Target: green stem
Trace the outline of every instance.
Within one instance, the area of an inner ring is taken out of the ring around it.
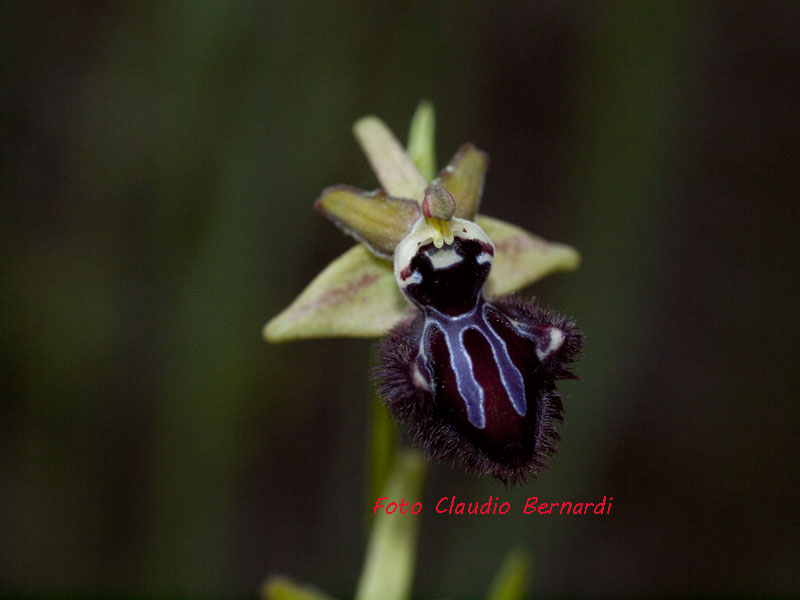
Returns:
[[[409,508],[403,515],[398,507],[391,515],[384,508],[376,512],[366,554],[365,562],[355,596],[355,600],[405,600],[409,598],[413,580],[420,515],[412,515]],[[397,455],[393,470],[380,497],[385,498],[384,505],[394,502],[398,504],[404,499],[412,505],[420,498],[427,462],[417,450],[400,450]]]
[[[388,415],[385,407],[379,397],[375,396],[372,401],[371,416],[372,421],[369,465],[369,489],[368,506],[372,507],[376,499],[385,488],[390,473],[395,461],[397,441],[396,427]]]
[[[531,567],[531,555],[525,548],[516,548],[509,552],[490,586],[487,596],[487,600],[522,600],[528,587]]]

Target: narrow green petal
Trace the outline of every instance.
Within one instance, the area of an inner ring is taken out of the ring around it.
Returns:
[[[494,579],[487,595],[487,600],[524,600],[530,574],[531,558],[529,552],[522,548],[517,548],[508,554]]]
[[[404,315],[409,305],[397,287],[391,262],[374,256],[365,246],[359,244],[346,252],[326,267],[306,288],[290,306],[266,325],[262,333],[267,341],[278,342],[317,337],[375,337],[383,335]]]
[[[462,145],[446,167],[441,171],[439,177],[433,184],[443,187],[452,194],[456,202],[456,208],[455,217],[473,220],[479,208],[482,194],[485,175],[488,167],[488,155],[468,143]]]
[[[412,118],[407,147],[407,154],[427,180],[432,180],[436,175],[435,140],[435,115],[433,105],[430,101],[421,101]]]
[[[412,200],[389,196],[381,190],[369,193],[350,186],[341,185],[326,188],[315,203],[315,208],[347,233],[366,245],[375,253],[386,258],[391,257],[397,244],[405,237],[420,216],[419,204]]]
[[[332,600],[332,597],[320,591],[313,587],[296,583],[283,576],[272,576],[263,584],[261,596],[266,600]]]
[[[402,146],[382,120],[372,116],[360,118],[354,125],[354,134],[366,155],[379,181],[388,194],[398,197],[413,199],[421,202],[428,182],[409,157]]]
[[[580,262],[580,255],[575,249],[567,245],[547,241],[511,224],[479,214],[475,221],[486,233],[495,245],[495,254],[493,264],[485,290],[488,296],[506,294],[519,290],[553,272],[576,269]]]

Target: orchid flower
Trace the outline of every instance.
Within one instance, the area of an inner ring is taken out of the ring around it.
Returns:
[[[489,157],[470,143],[462,145],[445,168],[436,175],[433,158],[433,109],[423,102],[414,117],[406,150],[378,117],[367,116],[354,123],[354,133],[383,188],[370,192],[342,184],[324,189],[314,208],[360,242],[324,269],[286,310],[266,324],[263,335],[271,343],[311,337],[386,337],[380,345],[380,363],[376,371],[382,396],[392,417],[408,426],[416,442],[433,457],[459,460],[471,471],[490,473],[508,483],[523,481],[544,467],[546,456],[554,452],[558,435],[551,421],[561,420],[562,406],[554,381],[574,377],[567,366],[580,350],[582,339],[571,320],[539,307],[532,299],[508,295],[552,272],[577,268],[580,256],[572,247],[544,240],[514,225],[478,213]]]

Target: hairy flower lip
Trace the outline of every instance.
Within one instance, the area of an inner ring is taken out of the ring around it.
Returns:
[[[463,419],[453,418],[453,413],[431,397],[437,385],[419,381],[415,366],[425,317],[421,311],[399,322],[379,345],[380,361],[372,373],[392,417],[407,427],[415,445],[423,448],[434,461],[459,463],[470,473],[491,475],[503,481],[507,487],[525,483],[546,468],[549,457],[555,454],[560,436],[554,423],[564,421],[561,397],[555,386],[556,381],[576,378],[569,366],[581,352],[582,335],[572,320],[539,306],[534,299],[511,295],[490,298],[491,305],[516,321],[536,323],[540,327],[555,327],[565,333],[563,344],[536,369],[527,372],[528,381],[536,387],[528,398],[528,416],[513,418],[520,422],[528,422],[523,438],[508,439],[508,450],[487,441],[481,429],[472,427]]]

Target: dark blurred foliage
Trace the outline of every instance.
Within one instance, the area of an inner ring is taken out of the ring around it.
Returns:
[[[588,337],[578,383],[569,383],[561,452],[536,483],[513,491],[442,465],[432,469],[427,490],[415,597],[472,597],[485,588],[507,549],[520,542],[533,550],[535,597],[796,594],[800,589],[798,439],[797,196],[800,189],[800,9],[795,2],[549,2],[339,3],[233,1],[221,2],[6,2],[0,7],[2,140],[0,491],[0,593],[252,596],[267,573],[281,571],[345,597],[355,588],[367,529],[366,461],[372,343],[338,339],[270,346],[260,340],[260,327],[351,242],[312,211],[311,202],[323,187],[340,181],[371,188],[375,182],[349,131],[356,117],[375,112],[403,136],[413,110],[422,97],[436,103],[439,163],[469,139],[492,156],[483,211],[580,248],[585,260],[579,272],[548,278],[530,290],[545,304],[575,315]],[[435,501],[444,494],[470,500],[499,496],[520,508],[529,494],[551,501],[614,498],[611,516],[603,518],[533,517],[457,518],[432,514]]]

